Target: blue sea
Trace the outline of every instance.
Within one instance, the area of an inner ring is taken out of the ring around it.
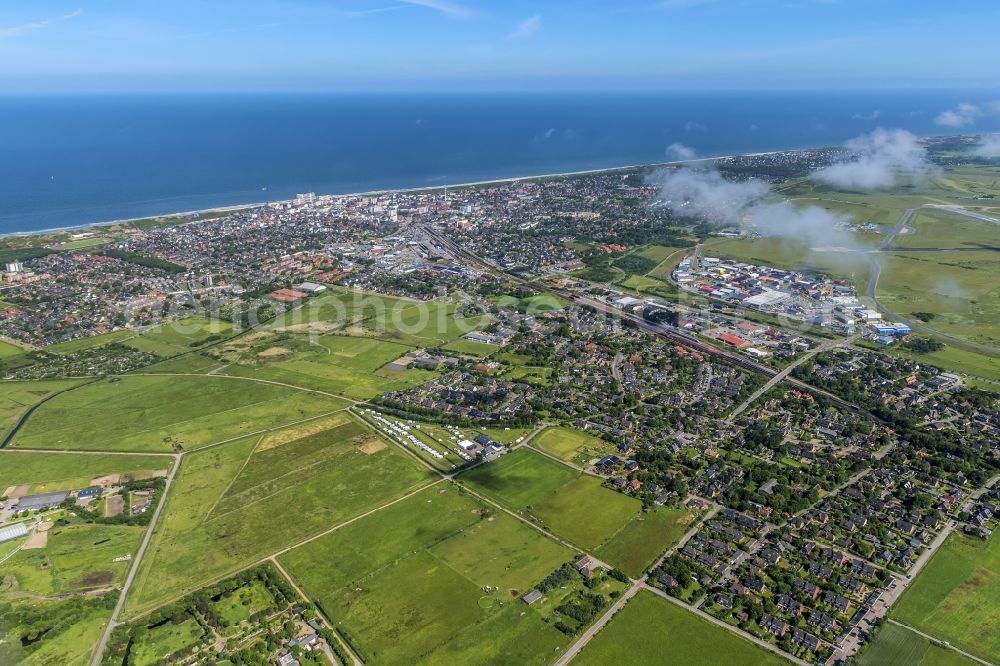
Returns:
[[[212,207],[291,198],[296,192],[338,193],[434,185],[666,161],[666,147],[677,141],[707,156],[836,144],[877,127],[901,127],[921,135],[951,133],[933,122],[938,113],[961,102],[980,102],[1000,97],[1000,91],[960,91],[572,93],[445,93],[84,96],[0,96],[0,233],[42,230]],[[982,118],[972,132],[1000,130],[1000,118]]]

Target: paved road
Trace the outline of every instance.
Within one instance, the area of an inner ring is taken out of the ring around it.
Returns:
[[[132,564],[126,578],[112,614],[91,661],[91,666],[99,666],[108,642],[113,630],[117,625],[117,621],[137,572],[144,554],[150,542],[156,525],[164,507],[167,503],[169,489],[179,467],[181,459],[181,454],[174,454],[174,464],[166,478],[165,486]]]
[[[797,367],[820,353],[828,351],[839,346],[848,345],[859,336],[855,335],[848,338],[828,341],[804,354],[781,370],[750,396],[741,404],[734,409],[726,419],[727,423],[731,422],[741,413],[775,385],[782,381]]]
[[[645,587],[641,581],[635,581],[629,589],[609,608],[607,612],[581,635],[554,664],[554,666],[566,666],[583,648],[613,617],[632,597]]]

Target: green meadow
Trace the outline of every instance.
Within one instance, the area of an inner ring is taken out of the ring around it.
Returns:
[[[131,561],[113,562],[116,557],[135,554],[144,531],[142,527],[83,524],[72,524],[67,526],[55,525],[48,531],[48,543],[43,549],[23,549],[6,561],[2,567],[4,589],[6,593],[22,593],[41,596],[50,596],[99,589],[118,584],[124,579]],[[11,575],[15,580],[9,581]]]
[[[439,484],[280,556],[281,562],[328,617],[332,618],[338,631],[367,662],[383,664],[424,663],[545,664],[572,640],[545,623],[539,614],[518,599],[555,568],[573,557],[573,553],[508,515],[496,512],[451,484]]]
[[[167,452],[179,447],[190,450],[264,429],[275,427],[343,408],[346,403],[336,398],[265,383],[244,381],[225,377],[159,376],[130,376],[119,379],[103,380],[57,396],[37,409],[25,423],[12,442],[12,446],[54,449]]]
[[[94,477],[109,474],[119,474],[125,476],[145,477],[155,472],[166,472],[173,466],[173,459],[168,456],[141,456],[105,455],[7,450],[0,452],[0,492],[10,486],[30,484],[32,493],[77,489],[89,486]]]
[[[545,430],[532,440],[532,446],[568,462],[583,466],[608,454],[613,454],[617,452],[615,445],[591,434],[576,429],[565,427],[553,427]]]
[[[11,429],[15,427],[20,419],[27,413],[30,408],[60,391],[82,384],[84,380],[40,380],[36,381],[0,381],[0,436],[6,437]]]
[[[652,666],[666,663],[688,666],[775,666],[788,663],[786,660],[648,591],[640,591],[586,646],[572,662],[581,666],[602,666],[615,663],[626,663],[637,666]]]
[[[938,645],[906,628],[886,622],[879,630],[873,642],[865,648],[855,662],[860,666],[973,666],[976,662],[954,651]]]
[[[433,475],[396,447],[388,445],[357,421],[337,415],[332,420],[322,419],[260,436],[250,437],[185,455],[128,600],[127,610],[131,615],[191,591],[430,482]]]
[[[513,451],[493,463],[474,468],[458,477],[474,489],[517,511],[521,512],[557,535],[583,549],[591,550],[602,546],[640,513],[641,503],[636,499],[603,487],[599,478],[583,474],[568,466],[550,459],[536,452],[521,448]]]
[[[948,641],[960,649],[993,662],[1000,661],[1000,635],[996,630],[1000,623],[1000,540],[994,535],[988,542],[956,532],[952,534],[902,596],[889,615],[894,618],[940,640]]]

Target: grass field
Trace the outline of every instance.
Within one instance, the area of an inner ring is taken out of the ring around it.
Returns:
[[[18,664],[18,666],[89,666],[93,651],[111,615],[111,609],[98,607],[75,618],[73,622],[59,624],[52,633],[47,635],[38,649],[26,655],[20,654],[9,655],[4,652],[6,647],[16,651],[17,645],[0,646],[0,663]],[[4,661],[9,656],[13,657],[11,661]]]
[[[0,382],[0,441],[7,436],[10,431],[27,412],[33,406],[57,392],[84,383],[80,380],[41,380],[39,381],[8,381]]]
[[[230,335],[233,327],[231,323],[219,320],[210,320],[203,317],[189,317],[167,323],[147,331],[127,342],[127,345],[139,350],[150,352],[162,357],[173,356],[190,351],[192,347],[197,346],[211,339],[216,339]]]
[[[922,253],[883,253],[879,258],[882,268],[876,292],[880,302],[891,311],[905,315],[917,311],[933,313],[936,317],[926,325],[947,334],[993,346],[1000,346],[1000,289],[995,276],[1000,273],[1000,255],[994,252],[971,252],[943,251]]]
[[[132,376],[113,381],[101,381],[60,395],[47,402],[34,412],[14,438],[12,446],[56,449],[169,452],[176,446],[191,449],[343,408],[346,404],[339,399],[280,386],[221,377],[157,376]]]
[[[934,644],[927,639],[903,627],[886,623],[879,631],[873,642],[865,649],[856,662],[860,666],[973,666],[975,662],[954,651]]]
[[[649,512],[641,512],[630,521],[608,542],[596,550],[594,554],[603,561],[613,564],[633,578],[638,578],[669,548],[675,545],[680,539],[693,525],[697,516],[689,510],[682,508],[656,507]]]
[[[965,651],[993,662],[1000,662],[1000,634],[996,630],[1000,623],[1000,540],[995,535],[987,542],[955,532],[945,543],[902,596],[889,615],[932,636],[949,642]]]
[[[582,474],[571,468],[527,449],[518,449],[492,463],[475,468],[459,477],[462,481],[509,507],[532,516],[556,534],[585,549],[594,549],[603,544],[638,514],[641,505],[638,500],[602,487],[600,479]]]
[[[532,446],[566,461],[580,465],[584,465],[607,454],[612,454],[617,452],[615,445],[597,437],[576,429],[564,427],[553,427],[547,429],[532,440]]]
[[[106,474],[114,474],[144,476],[157,471],[169,471],[174,460],[167,456],[135,456],[13,451],[0,451],[0,493],[11,485],[31,484],[31,493],[76,489],[89,486],[93,477]]]
[[[255,579],[249,584],[224,595],[217,602],[213,602],[212,607],[227,626],[235,626],[241,622],[249,620],[251,614],[259,612],[276,605],[274,597],[261,581]]]
[[[626,663],[634,666],[668,664],[697,666],[775,666],[788,663],[784,659],[647,591],[640,591],[587,645],[572,663],[581,666],[603,666],[607,664]]]
[[[497,352],[500,348],[499,346],[470,340],[463,338],[451,342],[444,346],[445,350],[459,354],[473,356],[479,358],[487,356]]]
[[[186,353],[186,354],[161,361],[142,368],[131,374],[150,373],[204,374],[225,364],[203,353]]]
[[[574,554],[507,515],[483,513],[485,506],[452,485],[438,484],[416,495],[281,556],[282,563],[369,663],[389,664],[406,663],[548,663],[555,650],[566,646],[571,640],[543,622],[540,615],[517,598]],[[499,587],[497,591],[486,592],[485,586]]]
[[[127,604],[129,614],[192,590],[375,507],[432,480],[432,475],[395,446],[385,446],[365,427],[352,420],[315,433],[308,423],[271,434],[266,438],[250,437],[187,455],[184,459]]]
[[[945,210],[931,209],[923,209],[914,214],[907,225],[913,228],[913,232],[896,236],[893,243],[901,247],[924,248],[956,248],[997,247],[1000,228],[994,223],[958,215]]]
[[[240,363],[228,366],[224,371],[227,375],[270,380],[340,395],[353,399],[366,400],[386,391],[403,389],[427,381],[436,376],[437,372],[413,368],[400,372],[384,370],[383,366],[411,350],[408,346],[379,339],[338,335],[326,335],[316,338],[315,344],[281,357],[247,358],[244,353]]]
[[[130,330],[125,329],[98,335],[78,338],[53,344],[46,347],[45,351],[61,354],[68,354],[76,352],[99,347],[133,337],[136,334]]]
[[[142,637],[135,641],[131,650],[132,663],[138,666],[152,666],[163,663],[163,657],[191,648],[200,643],[204,635],[204,629],[191,617],[179,624],[168,621],[145,632]]]
[[[26,350],[12,343],[0,340],[0,359],[14,356],[25,353]]]
[[[144,531],[142,527],[80,524],[66,526],[54,526],[49,530],[46,548],[20,551],[3,564],[2,570],[7,591],[46,596],[103,588],[120,583],[126,574],[131,562],[111,562],[115,557],[135,553]],[[6,576],[16,577],[16,585],[10,586]]]

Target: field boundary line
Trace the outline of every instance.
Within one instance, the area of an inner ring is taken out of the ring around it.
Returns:
[[[200,524],[203,525],[207,522],[209,517],[222,499],[248,464],[251,458],[265,438],[268,433],[262,433],[254,446],[250,451],[243,463],[217,498],[205,515]]]
[[[356,521],[373,514],[408,498],[424,490],[447,480],[443,477],[419,485],[390,501],[305,538],[259,559],[216,576],[200,584],[196,587],[156,603],[128,618],[132,622],[153,612],[158,609],[177,601],[197,590],[214,584],[267,562],[301,546],[328,535]]]

